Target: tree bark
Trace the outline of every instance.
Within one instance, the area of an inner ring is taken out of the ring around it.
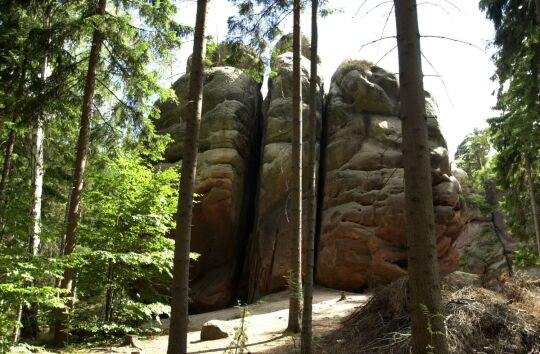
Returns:
[[[10,175],[12,164],[13,152],[16,141],[17,134],[15,128],[11,128],[11,130],[8,138],[2,170],[2,175],[0,181],[0,216],[4,214],[5,210],[6,202],[6,193]],[[27,59],[26,61],[25,59],[21,67],[20,76],[17,88],[15,93],[16,97],[21,97],[23,92],[26,76]],[[15,124],[16,122],[15,111],[15,107],[11,107],[11,114],[15,116],[12,117],[12,123]]]
[[[104,313],[104,322],[111,322],[113,318],[113,296],[114,298],[113,283],[114,271],[112,262],[109,263],[107,270],[107,278],[108,284],[106,292],[105,300]]]
[[[38,255],[41,242],[41,218],[42,196],[44,172],[44,152],[43,148],[44,140],[44,118],[43,114],[39,114],[36,123],[33,134],[32,161],[32,203],[31,208],[32,226],[30,234],[29,251],[31,256],[34,257]],[[25,339],[35,338],[39,331],[37,320],[38,304],[34,303],[23,306],[22,326],[21,337]],[[45,59],[42,70],[42,76],[45,80],[45,73],[47,65],[47,59]]]
[[[513,276],[512,253],[508,244],[510,240],[507,232],[507,228],[504,215],[500,208],[499,202],[500,196],[500,192],[493,181],[485,179],[483,182],[486,200],[491,207],[492,211],[492,220],[495,230],[495,232],[503,250],[503,255],[506,262],[508,271],[510,276]]]
[[[306,254],[306,266],[304,278],[303,309],[301,343],[301,350],[302,354],[311,354],[313,350],[312,317],[314,270],[316,199],[316,165],[315,161],[316,149],[316,143],[317,95],[318,75],[317,71],[318,43],[318,27],[317,23],[318,11],[318,0],[312,0],[311,27],[310,79],[309,98],[309,110],[308,133],[309,138],[308,153],[308,176],[306,212],[307,228],[305,234],[307,238],[305,243],[307,247]]]
[[[17,323],[14,328],[12,334],[12,342],[16,344],[19,340],[20,332],[20,327],[19,323],[21,322],[23,309],[23,305],[21,303],[17,308],[15,316],[15,319]]]
[[[535,4],[536,16],[537,24],[540,24],[540,0],[535,0]]]
[[[32,171],[32,205],[31,207],[32,223],[31,237],[29,247],[30,252],[32,256],[36,256],[38,253],[41,241],[41,217],[42,195],[44,171],[44,152],[43,148],[44,138],[44,120],[42,115],[40,115],[37,120],[33,135]]]
[[[173,268],[173,277],[171,289],[172,294],[170,327],[167,354],[182,354],[187,353],[188,311],[190,248],[194,185],[195,181],[201,117],[202,113],[204,61],[206,50],[205,29],[208,0],[198,0],[192,61],[189,83],[188,100],[185,112],[186,130],[184,144],[178,205]]]
[[[291,196],[292,200],[291,205],[291,229],[292,231],[290,257],[289,288],[289,314],[287,332],[299,333],[302,313],[302,282],[301,276],[302,238],[302,106],[301,73],[300,69],[301,61],[301,44],[300,21],[301,5],[299,0],[294,0],[293,41],[293,65],[292,120],[292,187]]]
[[[406,229],[408,248],[408,263],[412,340],[412,352],[417,354],[432,352],[438,354],[447,353],[446,332],[441,310],[440,288],[436,247],[430,161],[421,60],[420,37],[418,25],[416,0],[394,0],[397,34],[400,80],[401,113],[402,125],[406,216],[407,222]]]
[[[532,168],[530,159],[527,155],[525,158],[526,175],[528,190],[529,195],[531,204],[531,210],[532,214],[536,240],[538,256],[540,257],[540,217],[538,213],[538,207],[536,201],[534,187],[534,183],[532,173]]]
[[[12,159],[13,155],[13,151],[16,140],[16,132],[14,128],[12,128],[9,135],[8,142],[6,147],[5,154],[2,171],[2,176],[0,182],[0,215],[5,212],[6,198],[6,192],[11,170]]]
[[[64,255],[68,255],[72,254],[75,248],[76,240],[76,233],[80,216],[80,203],[83,186],[83,180],[86,166],[88,151],[91,120],[93,100],[95,90],[96,74],[101,48],[103,41],[103,34],[96,28],[93,33],[87,74],[85,84],[83,99],[82,113],[81,117],[73,179],[68,212],[66,238],[64,249]],[[58,315],[55,325],[53,344],[60,347],[65,345],[68,339],[67,314],[61,310],[56,314]],[[73,283],[75,274],[73,269],[66,268],[59,288],[67,290],[68,297],[73,297]],[[98,7],[96,11],[96,15],[104,16],[106,9],[106,0],[99,0]]]

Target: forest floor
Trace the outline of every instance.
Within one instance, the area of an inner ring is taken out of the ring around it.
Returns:
[[[260,301],[247,307],[250,315],[245,318],[245,326],[248,339],[245,353],[295,353],[299,351],[300,343],[299,336],[284,333],[288,318],[288,291],[284,291],[266,296]],[[349,316],[357,307],[366,303],[370,295],[351,293],[320,287],[316,287],[314,293],[313,318],[314,341],[316,346],[328,334],[340,328],[342,320]],[[240,310],[236,307],[190,316],[188,340],[188,353],[222,353],[228,349],[232,348],[234,353],[233,337],[208,341],[200,341],[200,331],[203,324],[210,320],[217,320],[228,321],[234,328],[240,324]],[[141,338],[137,344],[139,349],[127,346],[116,346],[81,349],[72,348],[61,353],[92,353],[96,354],[105,353],[139,353],[143,354],[157,353],[166,353],[168,336],[161,335],[147,338]],[[162,325],[167,326],[166,321]],[[346,295],[344,300],[342,294]]]

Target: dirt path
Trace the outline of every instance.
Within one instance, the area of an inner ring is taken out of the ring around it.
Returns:
[[[288,302],[287,291],[265,296],[260,302],[249,306],[250,317],[246,317],[246,331],[248,338],[247,350],[251,353],[294,353],[299,347],[299,340],[297,336],[284,335],[283,332],[287,325],[288,313]],[[358,306],[364,304],[369,295],[349,293],[345,293],[346,299],[340,300],[341,295],[340,291],[320,287],[316,287],[315,291],[313,311],[315,344],[319,337],[338,326],[341,320],[354,310]],[[239,326],[239,311],[236,307],[222,310],[190,316],[190,322],[188,338],[188,352],[193,354],[202,353],[223,353],[231,344],[232,338],[228,338],[210,341],[200,341],[200,331],[202,324],[210,320],[221,320],[228,321],[234,326]],[[78,353],[142,353],[146,354],[155,353],[166,353],[168,336],[157,336],[150,339],[140,341],[141,349],[123,347],[97,348]]]

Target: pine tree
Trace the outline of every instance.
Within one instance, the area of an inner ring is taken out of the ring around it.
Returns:
[[[441,299],[436,246],[429,148],[427,131],[419,30],[418,25],[416,0],[394,0],[398,47],[401,108],[400,116],[402,123],[404,180],[405,186],[406,228],[408,251],[408,266],[410,301],[409,306],[411,315],[412,353],[432,353],[443,354],[448,352],[446,341],[444,321],[441,311]]]
[[[80,217],[80,204],[83,186],[83,181],[88,154],[88,150],[90,135],[90,125],[93,108],[93,103],[96,81],[96,73],[100,56],[101,48],[103,41],[103,35],[99,29],[95,29],[93,33],[87,73],[82,104],[82,113],[79,125],[79,133],[72,185],[68,207],[67,228],[63,253],[64,255],[68,255],[72,254],[75,248],[76,240],[76,233]],[[53,342],[55,346],[61,347],[67,343],[69,333],[67,312],[59,312],[55,325]],[[60,286],[61,289],[65,289],[69,297],[73,297],[75,273],[73,269],[66,268]],[[107,0],[99,0],[95,15],[101,16],[105,15]]]
[[[533,232],[536,237],[538,255],[540,255],[540,218],[533,179],[540,146],[537,137],[540,133],[538,112],[540,108],[540,19],[538,2],[523,3],[515,0],[481,0],[480,7],[494,24],[495,36],[493,43],[497,51],[493,57],[496,67],[495,77],[499,82],[496,108],[502,112],[501,116],[488,120],[493,133],[493,144],[499,153],[495,167],[501,183],[507,190],[519,190],[524,187],[529,191],[530,212],[533,223]]]
[[[299,333],[301,328],[302,306],[302,265],[301,261],[302,257],[302,147],[302,105],[301,66],[301,34],[300,21],[301,7],[300,0],[295,0],[293,14],[293,68],[292,109],[293,116],[292,123],[292,166],[291,219],[291,225],[292,232],[291,243],[289,279],[289,313],[287,331],[294,333]]]
[[[309,138],[308,153],[308,176],[306,212],[307,228],[305,233],[307,249],[306,250],[306,269],[303,284],[304,286],[301,349],[303,354],[309,354],[313,352],[312,313],[314,271],[316,200],[316,165],[315,161],[316,149],[316,140],[317,96],[318,76],[317,70],[318,54],[318,29],[317,25],[318,11],[318,0],[312,0],[311,5],[311,57],[309,100],[309,110],[308,133]]]
[[[186,130],[184,144],[178,207],[173,269],[173,282],[171,288],[172,295],[171,306],[171,316],[167,354],[180,354],[187,353],[189,277],[191,228],[194,186],[195,180],[201,116],[202,112],[204,64],[206,46],[205,33],[207,6],[208,0],[198,0],[192,60],[188,92],[188,101],[186,107]]]

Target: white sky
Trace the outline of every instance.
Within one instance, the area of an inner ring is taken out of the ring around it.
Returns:
[[[424,84],[426,90],[432,93],[439,105],[439,121],[449,148],[449,154],[452,158],[457,146],[473,128],[486,126],[485,119],[496,115],[491,108],[495,103],[495,98],[491,93],[496,90],[497,85],[489,80],[495,69],[490,59],[492,53],[491,49],[485,49],[494,35],[493,26],[478,9],[478,2],[469,0],[434,0],[426,1],[418,0],[419,8],[419,25],[421,34],[449,37],[472,43],[482,49],[444,39],[424,38],[421,45],[423,53],[435,69],[424,59],[423,70],[426,75],[440,74],[442,78],[429,76],[425,77]],[[360,50],[363,45],[380,37],[385,21],[392,6],[392,1],[368,0],[354,17],[363,0],[329,0],[329,6],[343,11],[319,20],[319,54],[321,61],[322,74],[327,89],[332,75],[341,62],[348,58],[369,60],[394,73],[398,73],[397,48],[381,60],[381,57],[396,45],[395,39],[388,39],[367,46]],[[235,8],[225,0],[212,0],[209,4],[207,23],[207,33],[221,41],[225,39],[227,32],[227,18],[235,13]],[[185,70],[185,61],[192,49],[192,42],[187,42],[179,52],[175,61],[171,68],[172,81],[176,80]],[[180,3],[178,19],[182,23],[194,25],[196,6],[195,0]],[[307,9],[301,20],[302,31],[309,36],[310,32],[310,9]],[[395,20],[392,13],[389,19],[383,36],[395,36]],[[292,18],[281,27],[285,33],[292,32]]]

